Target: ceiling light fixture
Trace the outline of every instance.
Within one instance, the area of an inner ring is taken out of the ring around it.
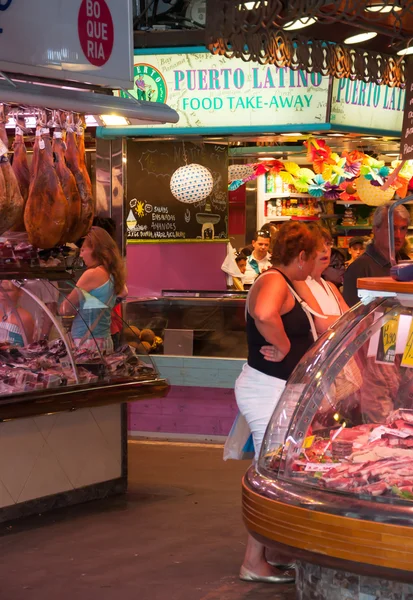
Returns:
[[[364,9],[364,11],[369,12],[386,14],[392,12],[390,11],[398,12],[403,9],[397,4],[374,2],[369,3]]]
[[[261,161],[266,161],[275,160],[275,157],[267,156],[263,156],[265,157],[258,157],[258,160]]]
[[[393,157],[397,157],[401,154],[398,152],[394,153],[386,153],[386,156]]]
[[[130,124],[130,123],[125,117],[117,115],[113,115],[113,114],[108,115],[104,114],[106,115],[100,115],[100,117],[106,126],[125,126]]]
[[[405,56],[408,55],[413,54],[413,46],[409,46],[409,47],[403,49],[397,52],[397,55],[401,56]]]
[[[368,136],[366,137],[361,137],[361,139],[366,140],[377,140],[380,138],[373,136]]]
[[[317,22],[318,19],[315,17],[303,17],[300,19],[296,20],[287,22],[283,27],[284,31],[289,31],[298,30],[312,25]]]
[[[239,7],[240,11],[243,6],[246,10],[253,10],[256,6],[256,4],[258,9],[262,6],[260,5],[267,6],[268,3],[267,0],[263,0],[265,1],[263,3],[262,0],[254,0],[250,1],[246,1],[239,5]]]
[[[344,41],[345,44],[356,44],[364,42],[374,38],[377,36],[377,32],[364,32],[366,33],[359,34],[346,38]]]
[[[331,137],[344,137],[345,134],[339,133],[329,133],[328,136]]]
[[[280,135],[284,137],[299,137],[303,135],[302,133],[298,133],[293,132],[289,133],[281,133]]]

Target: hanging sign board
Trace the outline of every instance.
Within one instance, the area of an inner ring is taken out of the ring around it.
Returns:
[[[353,127],[361,127],[376,130],[394,132],[400,132],[402,125],[405,98],[405,90],[397,87],[380,86],[372,82],[368,83],[359,80],[341,79],[334,79],[333,84],[331,115],[330,120],[333,126],[338,125]]]
[[[409,59],[406,66],[406,99],[404,113],[402,130],[400,143],[401,149],[401,158],[404,160],[413,160],[413,61]]]
[[[132,3],[128,0],[1,0],[0,11],[0,70],[13,73],[96,84],[111,88],[126,88],[132,85],[132,58],[133,46]]]
[[[228,169],[227,146],[209,143],[171,142],[164,141],[147,143],[127,140],[127,199],[126,222],[128,242],[178,242],[197,241],[201,242],[226,241],[228,237],[228,194],[227,187]],[[180,168],[186,164],[199,164],[209,170],[213,178],[213,187],[211,192],[205,199],[189,204],[178,200],[172,194],[170,188],[171,176]]]
[[[279,126],[326,123],[329,79],[320,74],[280,69],[273,65],[261,65],[213,55],[209,52],[135,55],[134,76],[134,87],[129,91],[136,99],[157,102],[166,102],[180,114],[179,123],[167,127],[192,128],[224,127],[229,129],[233,127],[253,128],[259,126],[267,126],[269,131],[274,131]]]

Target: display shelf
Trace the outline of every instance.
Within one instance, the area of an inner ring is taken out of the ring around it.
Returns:
[[[336,230],[339,231],[357,230],[371,230],[372,228],[372,226],[364,225],[360,225],[346,226],[338,225],[340,226],[336,226]]]
[[[273,222],[278,222],[291,220],[292,217],[290,216],[268,216],[264,218],[264,222],[266,223]]]
[[[320,216],[305,216],[289,215],[287,216],[286,216],[265,217],[264,221],[267,223],[270,222],[282,222],[290,220],[299,221],[311,221],[311,222],[320,220]]]
[[[342,205],[347,205],[364,206],[369,206],[364,203],[365,202],[357,201],[351,201],[337,200],[336,199],[335,204]]]
[[[278,194],[275,192],[265,192],[264,195],[264,200],[268,201],[269,200],[273,199],[292,198],[292,199],[299,198],[304,198],[308,199],[319,200],[319,199],[306,193],[290,192],[287,194]]]
[[[291,195],[290,193],[286,194],[287,193],[282,193],[278,194],[277,192],[265,192],[264,195],[264,200],[266,201],[274,199],[281,199],[285,198],[286,199],[291,197]]]

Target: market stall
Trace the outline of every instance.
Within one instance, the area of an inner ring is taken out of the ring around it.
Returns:
[[[412,324],[413,288],[411,282],[404,283],[388,278],[358,280],[362,302],[341,317],[335,325],[321,337],[300,363],[291,377],[269,424],[258,463],[247,472],[243,482],[243,516],[249,531],[264,543],[289,550],[298,559],[297,580],[297,598],[304,600],[315,597],[332,600],[345,590],[346,598],[356,599],[373,596],[379,588],[384,597],[408,598],[412,591],[412,574],[411,503],[413,499],[412,472],[413,409],[412,400]]]
[[[95,217],[112,217],[120,223],[123,212],[116,189],[99,203],[96,183],[86,158],[85,129],[92,124],[107,123],[114,119],[138,123],[177,121],[178,115],[166,105],[156,105],[113,96],[112,89],[131,85],[132,6],[127,0],[123,2],[99,0],[93,3],[79,0],[69,5],[44,0],[40,3],[8,3],[2,11],[2,41],[4,45],[0,65],[0,442],[0,521],[126,491],[127,483],[127,435],[126,402],[165,396],[169,384],[160,377],[140,340],[123,324],[112,339],[110,332],[116,300],[115,290],[102,297],[75,285],[85,266],[79,258],[79,247],[90,230]],[[35,25],[43,14],[48,14],[49,36],[39,36]],[[124,253],[123,229],[120,225],[117,236],[120,249]],[[26,43],[18,48],[14,43],[17,30]],[[106,330],[104,345],[97,334],[99,328]]]

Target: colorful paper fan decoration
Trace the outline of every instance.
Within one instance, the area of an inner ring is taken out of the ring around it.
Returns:
[[[295,185],[296,177],[299,177],[300,167],[295,163],[288,161],[286,161],[283,166],[284,166],[284,170],[279,171],[279,175],[284,183],[291,185]]]
[[[280,171],[279,174],[283,182],[289,185],[293,185],[295,183],[295,179],[293,175],[290,173],[286,171]]]
[[[345,169],[346,162],[346,158],[341,158],[336,154],[332,154],[331,158],[334,162],[334,164],[325,164],[323,169],[322,174],[325,180],[330,182],[333,185],[338,185],[344,181],[348,176]]]
[[[358,195],[361,201],[370,206],[379,206],[391,201],[395,193],[395,189],[391,187],[384,191],[382,190],[380,186],[372,185],[372,181],[369,180],[362,176],[360,176],[355,182]]]
[[[312,183],[312,179],[315,177],[315,173],[311,169],[305,168],[299,168],[296,172],[296,177],[293,184],[296,189],[298,193],[308,193],[309,185]]]
[[[175,171],[171,177],[170,184],[170,190],[174,197],[181,202],[190,204],[204,200],[212,191],[214,182],[210,170],[203,166],[198,164],[193,163],[179,168]]]
[[[321,174],[317,174],[313,179],[309,186],[308,187],[308,192],[311,196],[316,197],[322,197],[324,194],[326,183],[322,175]]]
[[[250,164],[234,164],[229,166],[228,171],[228,184],[236,180],[243,180],[247,177],[249,177],[254,174],[254,166]]]
[[[339,199],[342,192],[342,191],[338,185],[332,184],[328,181],[325,186],[324,196],[326,200],[335,200]]]
[[[330,158],[332,151],[330,147],[326,143],[324,140],[317,140],[311,137],[303,143],[307,148],[307,158],[308,162],[312,163],[314,169],[316,173],[321,174],[324,163],[329,163],[331,159]]]

